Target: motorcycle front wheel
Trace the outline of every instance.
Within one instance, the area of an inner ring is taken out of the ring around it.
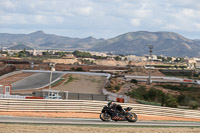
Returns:
[[[135,113],[129,112],[128,113],[126,117],[126,120],[130,122],[136,122],[137,120],[137,115]]]
[[[100,114],[100,119],[103,121],[109,122],[111,119],[111,115],[105,112]]]

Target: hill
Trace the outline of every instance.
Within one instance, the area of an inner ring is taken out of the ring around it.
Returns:
[[[15,45],[11,47],[10,47],[7,49],[14,50],[24,50],[22,49],[28,50],[32,50],[34,49],[30,47],[23,44],[18,44],[20,45]]]
[[[132,32],[121,35],[118,36],[104,41],[96,45],[91,49],[92,51],[111,52],[118,54],[129,54],[142,55],[149,54],[149,50],[148,45],[150,44],[154,45],[153,54],[159,55],[174,56],[190,56],[188,57],[196,56],[200,56],[200,41],[198,40],[191,40],[184,37],[176,33],[170,32],[154,32],[141,31],[137,32]]]
[[[200,57],[200,40],[196,39],[197,40],[192,40],[184,37],[176,33],[170,32],[152,32],[144,31],[132,32],[126,33],[110,39],[105,40],[103,39],[97,39],[93,37],[81,38],[73,38],[44,33],[43,31],[38,31],[28,34],[16,34],[0,33],[0,42],[3,46],[10,47],[19,44],[24,44],[35,49],[47,49],[70,50],[82,50],[102,52],[111,52],[115,54],[124,54],[145,55],[149,54],[148,44],[154,45],[153,54],[158,55],[172,56],[181,57],[185,56],[192,57]]]
[[[81,39],[79,38],[73,38],[61,36],[50,34],[46,34],[45,32],[41,31],[37,31],[29,34],[16,34],[0,33],[0,44],[5,45],[3,46],[9,47],[18,44],[25,44],[33,48],[40,49],[53,49],[72,50],[84,50],[90,48],[96,43],[98,43],[102,41],[102,39],[98,39],[91,37]]]

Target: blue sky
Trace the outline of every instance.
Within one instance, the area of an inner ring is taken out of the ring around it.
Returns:
[[[170,31],[178,33],[188,38],[195,39],[200,39],[200,0],[0,0],[0,33],[30,33],[39,30],[43,30],[45,33],[54,34],[72,37],[78,37],[82,38],[90,36],[98,38],[111,38],[127,32],[144,31]]]

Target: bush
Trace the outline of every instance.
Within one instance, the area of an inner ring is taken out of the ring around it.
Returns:
[[[118,85],[117,85],[113,88],[118,91],[120,90],[120,86]]]
[[[83,71],[83,68],[81,67],[74,68],[74,67],[70,69],[73,71]]]
[[[149,101],[160,102],[161,102],[163,97],[165,97],[165,94],[160,90],[151,88],[147,93],[145,96],[145,99]]]
[[[192,98],[186,95],[179,95],[178,98],[178,104],[182,106],[189,106],[189,103],[191,99]]]
[[[128,95],[134,98],[143,100],[145,95],[146,95],[147,91],[146,93],[146,88],[143,86],[142,86],[138,87],[138,88],[133,90],[130,92],[128,92]]]
[[[79,67],[74,70],[76,71],[83,71],[83,68],[81,67]]]
[[[139,82],[135,79],[131,79],[131,81],[129,82],[137,84]]]
[[[143,86],[141,86],[136,89],[131,91],[132,92],[128,92],[128,95],[134,98],[142,100],[150,101],[152,102],[161,103],[162,106],[170,107],[174,107],[174,108],[178,106],[177,98],[172,95],[166,95],[165,93],[160,90],[159,90],[152,88],[148,91],[145,90],[147,89]]]
[[[190,108],[193,109],[198,109],[199,105],[199,103],[195,101],[191,101],[190,104]]]
[[[167,89],[181,91],[194,91],[198,92],[199,91],[199,87],[197,87],[193,86],[189,87],[186,85],[171,85],[167,84],[169,85],[158,85],[160,86]]]
[[[173,96],[169,94],[170,95],[166,95],[162,100],[162,106],[171,107],[176,108],[178,105],[177,99]]]
[[[159,90],[152,88],[148,91],[145,90],[147,89],[143,86],[138,87],[137,89],[133,90],[127,94],[134,98],[143,100],[157,102],[161,102],[163,97],[166,95],[160,90]]]

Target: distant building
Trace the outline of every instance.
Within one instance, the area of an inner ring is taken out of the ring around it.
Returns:
[[[108,55],[106,53],[94,52],[90,52],[91,55],[94,55],[103,57],[107,57]]]
[[[66,54],[61,58],[66,59],[74,59],[76,57],[72,54]]]
[[[7,57],[7,54],[0,54],[0,57]]]
[[[187,67],[191,69],[198,68],[200,68],[200,58],[191,58],[187,60]]]
[[[147,59],[147,58],[143,56],[129,55],[128,56],[124,56],[126,57],[128,61],[146,61]]]
[[[200,60],[196,60],[196,68],[200,69]]]
[[[32,56],[37,56],[38,55],[42,56],[42,54],[43,50],[38,50],[34,49],[32,54],[34,55]]]

